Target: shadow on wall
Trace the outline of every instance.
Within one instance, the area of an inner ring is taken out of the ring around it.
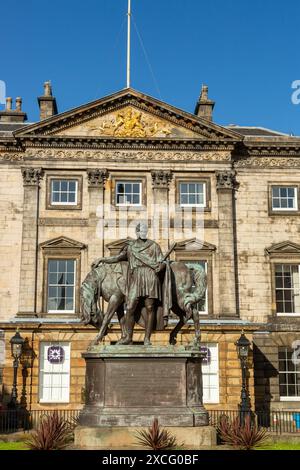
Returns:
[[[18,400],[17,404],[23,409],[26,410],[29,404],[30,405],[32,397],[31,398],[32,375],[33,363],[37,356],[30,344],[29,340],[26,336],[22,349],[22,354],[20,359],[18,368],[21,373],[22,378],[20,381],[20,376],[18,371],[18,380],[17,384]],[[11,399],[11,389],[13,384],[8,385],[4,385],[3,381],[4,359],[2,363],[0,359],[0,403],[2,406],[2,408],[6,408],[9,403]],[[11,358],[11,367],[13,367],[13,358]],[[30,396],[28,398],[28,391]],[[0,344],[1,342],[1,336],[0,338]]]
[[[255,411],[259,412],[263,412],[264,416],[266,420],[270,419],[270,415],[271,403],[273,397],[271,393],[271,378],[278,377],[278,371],[271,363],[262,351],[254,344],[253,347],[254,371],[254,383],[255,405]],[[271,423],[263,423],[268,426]]]

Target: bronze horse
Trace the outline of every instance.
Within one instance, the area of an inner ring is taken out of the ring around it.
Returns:
[[[92,344],[98,344],[106,334],[107,328],[114,314],[117,313],[118,319],[121,327],[122,337],[126,336],[125,317],[124,307],[128,264],[126,261],[113,264],[103,263],[89,272],[81,286],[81,311],[82,321],[86,324],[91,324],[100,330]],[[169,344],[176,344],[176,338],[179,331],[187,322],[192,317],[194,322],[195,332],[195,337],[193,344],[198,345],[200,342],[200,332],[199,313],[195,305],[204,298],[206,289],[206,275],[203,267],[197,263],[188,266],[183,262],[170,262],[171,274],[172,304],[172,310],[179,318],[179,322],[170,333]],[[108,303],[107,310],[104,315],[100,308],[99,303],[101,297]]]

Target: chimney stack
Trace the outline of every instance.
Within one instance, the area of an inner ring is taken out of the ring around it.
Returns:
[[[215,102],[209,99],[208,98],[208,86],[204,85],[202,85],[201,93],[198,102],[197,102],[194,114],[198,116],[207,120],[212,121],[212,115],[215,104]]]
[[[22,112],[21,105],[22,107],[22,99],[19,97],[16,98],[16,108],[14,111],[12,108],[13,101],[11,97],[7,97],[6,100],[6,106],[4,110],[0,111],[0,122],[13,123],[21,123],[28,119],[26,113]]]
[[[57,106],[55,97],[52,96],[52,89],[50,81],[48,81],[44,83],[44,95],[38,98],[39,107],[40,111],[40,120],[42,120],[53,116],[57,114]]]

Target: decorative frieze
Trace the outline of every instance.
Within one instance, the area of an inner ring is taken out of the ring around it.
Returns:
[[[246,159],[240,160],[235,163],[235,167],[240,168],[256,167],[261,168],[300,168],[300,158],[292,158],[284,157],[286,158],[255,157],[251,157]]]
[[[234,170],[230,170],[226,171],[218,171],[216,172],[217,184],[217,190],[228,189],[232,190],[233,189],[234,189],[236,185],[236,181],[235,177],[236,173]]]
[[[21,168],[23,179],[23,185],[26,186],[39,186],[39,183],[43,176],[44,172],[42,168],[35,168],[29,167],[27,168]]]
[[[134,150],[90,150],[60,149],[62,148],[36,149],[28,148],[25,154],[0,154],[0,160],[13,161],[18,161],[24,158],[26,160],[55,160],[78,161],[104,161],[111,162],[144,161],[159,162],[163,161],[178,162],[231,162],[231,151],[202,152],[182,151],[178,149],[174,151]]]
[[[152,180],[152,185],[153,189],[167,189],[169,188],[169,184],[172,179],[172,172],[170,171],[165,171],[161,170],[159,171],[153,171],[151,172]]]
[[[105,169],[95,169],[91,170],[87,170],[88,182],[89,189],[90,188],[97,188],[104,189],[105,185],[105,182],[108,177],[109,172]]]
[[[0,151],[0,162],[16,162],[23,161],[24,159],[24,152],[16,153],[11,152],[5,153],[1,153]]]

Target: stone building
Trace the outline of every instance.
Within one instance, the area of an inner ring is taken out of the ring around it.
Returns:
[[[3,401],[7,403],[11,391],[13,374],[9,340],[18,328],[26,341],[18,378],[18,399],[29,409],[81,409],[84,398],[85,363],[81,356],[97,332],[90,326],[84,326],[80,319],[79,288],[95,258],[118,253],[128,237],[133,237],[137,220],[146,220],[150,228],[149,237],[159,242],[164,252],[177,241],[170,259],[201,263],[207,271],[208,285],[206,299],[200,306],[202,342],[208,349],[207,360],[203,366],[204,402],[208,409],[235,409],[240,401],[241,371],[235,343],[243,330],[252,344],[249,362],[249,386],[252,408],[296,409],[300,398],[300,369],[296,360],[300,310],[299,283],[300,261],[299,217],[300,171],[300,138],[258,127],[220,126],[213,121],[214,102],[208,98],[207,87],[203,87],[193,115],[129,88],[66,112],[58,113],[50,83],[46,83],[44,95],[38,98],[41,121],[27,124],[19,97],[13,110],[11,97],[0,115],[0,361]],[[153,335],[154,344],[166,343],[176,320],[171,317],[168,328]],[[113,320],[104,341],[113,343],[120,335],[119,323]],[[180,333],[178,340],[182,345],[192,338],[194,325],[189,323]],[[138,330],[134,338],[138,343],[144,335]]]

